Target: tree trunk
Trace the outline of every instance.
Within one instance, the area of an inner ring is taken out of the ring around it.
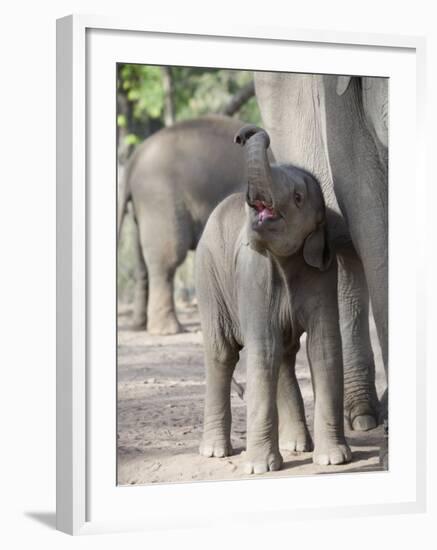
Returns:
[[[165,126],[170,126],[174,124],[175,118],[174,114],[173,93],[173,84],[171,72],[171,68],[166,66],[161,68],[162,72],[163,81],[164,97],[164,120]]]
[[[130,105],[125,93],[121,88],[121,76],[120,72],[122,68],[122,64],[117,64],[117,78],[118,82],[117,91],[117,116],[123,115],[125,122],[125,126],[119,126],[117,122],[117,155],[119,164],[124,165],[130,153],[130,148],[126,143],[125,139],[129,132],[128,127],[128,122],[130,118]]]
[[[254,81],[252,81],[238,91],[231,99],[227,105],[223,110],[223,114],[228,116],[232,116],[241,109],[241,108],[249,99],[255,95]]]

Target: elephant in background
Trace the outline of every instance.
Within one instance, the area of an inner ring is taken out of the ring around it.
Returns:
[[[173,282],[176,269],[182,264],[188,251],[195,249],[210,213],[221,200],[240,189],[245,180],[245,162],[243,152],[233,144],[233,135],[244,124],[235,118],[220,116],[210,116],[175,124],[154,134],[138,147],[129,161],[118,197],[118,235],[120,231],[127,202],[131,199],[140,241],[136,245],[136,260],[137,266],[133,324],[136,329],[146,329],[153,334],[173,334],[182,330],[176,316],[173,292]]]
[[[265,130],[247,125],[236,134],[236,141],[247,149],[247,192],[232,195],[219,204],[210,216],[198,247],[196,262],[196,285],[203,332],[206,372],[206,390],[204,431],[199,453],[205,456],[223,457],[232,453],[230,438],[231,421],[230,388],[233,372],[243,347],[246,355],[247,403],[247,454],[246,473],[262,473],[279,469],[283,463],[279,448],[304,451],[312,450],[312,442],[306,424],[303,402],[295,372],[295,360],[301,334],[307,331],[307,351],[311,369],[315,401],[313,462],[324,465],[350,461],[351,453],[344,437],[342,352],[337,299],[337,262],[331,250],[326,224],[325,204],[319,184],[310,173],[287,164],[270,164],[267,155],[269,138]]]
[[[342,215],[327,221],[335,238],[344,244],[337,251],[339,266],[339,303],[344,365],[346,415],[354,429],[369,429],[375,426],[379,406],[374,383],[375,368],[369,333],[369,294],[386,372],[388,357],[388,80],[380,78],[257,72],[255,76],[256,94],[264,124],[271,137],[271,147],[278,162],[289,162],[314,174],[321,184],[327,206],[333,211]],[[381,416],[387,416],[382,406]]]

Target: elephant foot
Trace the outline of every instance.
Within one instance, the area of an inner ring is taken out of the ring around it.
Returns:
[[[281,469],[283,462],[282,455],[278,452],[273,452],[271,451],[267,453],[257,452],[248,453],[248,459],[245,463],[244,468],[244,474],[261,474],[266,473],[270,471],[277,471]]]
[[[280,430],[279,435],[279,446],[281,450],[301,452],[309,452],[313,450],[313,443],[310,435],[305,425],[300,425],[298,426],[287,426],[287,429]]]
[[[221,458],[232,455],[233,451],[230,441],[225,439],[206,439],[204,438],[201,443],[199,449],[200,455],[207,457],[214,457]]]
[[[380,448],[379,457],[379,463],[382,467],[384,470],[388,470],[388,463],[389,459],[388,456],[389,452],[388,445],[388,421],[384,419],[384,438]]]
[[[147,330],[147,321],[137,321],[133,320],[132,323],[129,324],[129,330],[138,332]]]
[[[134,306],[130,326],[131,330],[146,330],[147,324],[147,309],[142,303],[140,304],[134,303]]]
[[[148,323],[147,328],[148,332],[153,335],[172,335],[180,333],[184,331],[182,327],[176,318],[174,316],[170,317],[156,319],[150,319]]]
[[[370,415],[359,415],[354,418],[352,422],[351,426],[354,431],[368,431],[377,427],[377,422],[374,416]]]
[[[345,417],[351,430],[358,431],[367,431],[376,428],[378,424],[378,420],[377,407],[372,406],[368,401],[354,404],[345,410]]]
[[[384,426],[388,426],[388,392],[386,388],[381,398],[380,405],[379,418],[379,422],[380,424],[384,424]]]
[[[350,462],[352,457],[352,454],[350,449],[346,442],[342,443],[333,442],[328,440],[321,443],[317,443],[313,455],[313,463],[319,465],[337,465]]]

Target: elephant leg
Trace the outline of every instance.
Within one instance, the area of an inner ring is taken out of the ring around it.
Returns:
[[[155,211],[151,213],[147,211],[139,215],[141,244],[144,261],[147,267],[148,284],[147,327],[148,332],[152,334],[169,335],[181,332],[182,328],[176,316],[174,297],[174,278],[177,267],[183,263],[191,242],[191,233],[183,231],[187,224],[182,216],[178,218],[176,213],[168,211],[159,216]]]
[[[199,450],[200,454],[207,457],[224,457],[232,454],[232,449],[230,435],[232,419],[230,397],[232,376],[238,359],[238,350],[230,348],[220,337],[221,341],[219,347],[205,346],[206,388],[203,435]]]
[[[361,262],[352,247],[340,249],[338,254],[339,272],[338,290],[339,294],[339,312],[342,341],[344,371],[345,411],[345,417],[352,430],[365,431],[376,427],[378,420],[378,411],[379,405],[375,385],[375,366],[369,331],[369,297],[364,272]]]
[[[134,234],[134,241],[133,245],[134,249],[135,273],[134,301],[133,308],[133,316],[131,328],[134,330],[146,330],[147,324],[147,312],[148,290],[148,278],[147,267],[145,263],[139,237],[139,233],[137,225],[135,221],[136,226],[136,230]]]
[[[369,291],[371,304],[381,350],[388,388],[388,267],[387,240],[382,237],[380,245],[374,249],[370,249],[368,243],[364,242],[361,246],[360,255],[362,259]],[[388,395],[386,389],[385,394],[381,400],[379,419],[383,423],[388,417]],[[384,227],[379,227],[379,234],[384,236]],[[378,233],[374,236],[376,240]],[[372,239],[372,234],[368,236]]]
[[[364,219],[364,213],[372,211],[372,207],[364,204],[360,227],[366,227],[366,232],[364,236],[357,231],[353,231],[354,227],[350,223],[352,237],[356,248],[362,261],[376,327],[383,360],[386,377],[388,384],[388,263],[386,231],[386,225],[379,220],[383,220],[382,214],[371,223]],[[387,399],[382,399],[379,409],[379,421],[382,422],[387,419]]]
[[[380,272],[376,273],[369,267],[366,271],[366,278],[368,282],[372,306],[372,310],[375,321],[385,369],[387,384],[388,384],[388,281],[388,271],[387,258],[385,258],[381,265]],[[388,420],[388,385],[381,398],[380,404],[379,421],[382,423]]]
[[[203,276],[210,270],[210,257],[201,246],[196,255],[196,286],[203,336],[203,343],[206,372],[206,386],[203,435],[199,450],[201,455],[220,457],[230,455],[232,451],[230,436],[231,426],[231,383],[234,370],[239,358],[239,348],[234,340],[225,337],[225,333],[229,333],[229,320],[224,313],[222,302],[216,298],[220,295],[215,278]],[[224,324],[219,322],[225,320]]]
[[[280,449],[291,451],[312,451],[313,447],[313,443],[306,424],[304,406],[303,400],[295,373],[295,362],[296,354],[295,352],[285,357],[280,366],[279,373],[277,395],[277,401],[279,425],[279,445]]]
[[[263,347],[249,345],[247,351],[247,382],[246,386],[247,404],[247,459],[244,471],[249,474],[253,473],[257,474],[280,469],[283,461],[279,449],[277,397],[278,370],[280,362]]]
[[[176,267],[166,265],[158,261],[155,261],[149,264],[149,290],[147,314],[147,329],[150,334],[168,335],[177,333],[183,330],[176,316],[174,298],[174,278]]]
[[[336,296],[333,306],[326,309],[320,308],[317,319],[312,319],[307,330],[307,353],[311,371],[315,404],[314,411],[314,443],[313,462],[320,465],[339,464],[351,461],[351,453],[344,436],[344,391],[342,355],[340,329],[336,321],[338,317]]]
[[[379,153],[377,145],[367,124],[363,124],[362,91],[358,81],[353,82],[345,93],[339,95],[337,87],[337,79],[330,76],[324,76],[325,93],[327,140],[335,194],[342,212],[346,220],[354,246],[362,262],[364,269],[386,373],[388,368],[388,182],[387,165]]]

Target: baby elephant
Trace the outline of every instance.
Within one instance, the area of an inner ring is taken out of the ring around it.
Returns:
[[[220,203],[210,216],[198,247],[196,261],[196,284],[203,331],[206,369],[206,395],[203,437],[199,452],[205,456],[223,457],[231,454],[230,432],[231,424],[230,389],[233,372],[241,351],[244,347],[247,365],[247,456],[246,473],[262,473],[280,469],[283,461],[278,447],[290,450],[311,451],[313,446],[306,424],[303,402],[295,374],[295,360],[301,334],[305,331],[315,399],[314,444],[313,462],[324,465],[345,463],[351,459],[351,452],[344,438],[343,417],[343,372],[337,301],[337,266],[329,247],[325,222],[325,206],[318,182],[308,173],[290,165],[269,164],[266,152],[269,145],[269,136],[264,130],[253,126],[244,126],[235,137],[235,142],[245,147],[247,155],[247,192],[232,195]]]

